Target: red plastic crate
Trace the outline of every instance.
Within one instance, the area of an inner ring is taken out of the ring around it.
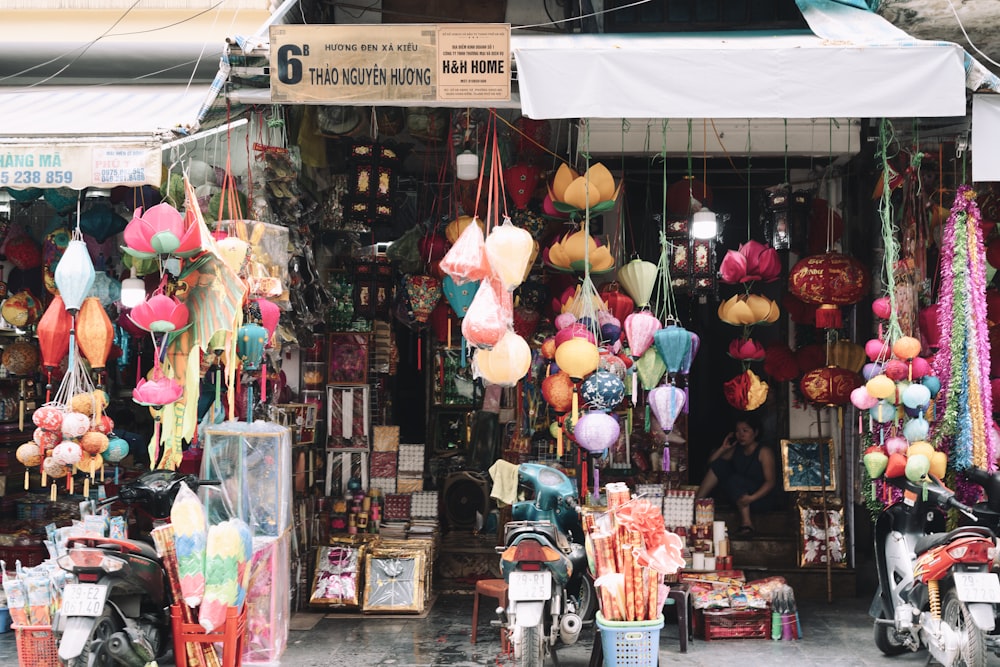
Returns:
[[[21,667],[59,667],[58,648],[51,626],[13,626],[16,634],[16,645],[18,653],[18,662]]]
[[[47,548],[43,545],[36,545],[34,546],[0,546],[0,560],[4,561],[8,569],[12,571],[17,560],[21,561],[22,566],[27,567],[33,567],[41,564],[49,556]]]
[[[694,610],[694,628],[696,636],[706,641],[735,638],[748,639],[766,639],[770,637],[771,629],[771,614],[769,610],[743,610],[721,609]]]

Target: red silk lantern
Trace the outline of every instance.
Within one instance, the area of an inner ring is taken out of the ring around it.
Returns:
[[[764,366],[764,371],[778,382],[783,382],[792,380],[800,374],[794,353],[785,343],[775,342],[767,345]]]
[[[851,392],[862,385],[862,379],[858,374],[849,370],[833,366],[828,366],[812,370],[803,376],[800,382],[800,388],[808,400],[818,405],[831,406],[845,405],[851,401]]]
[[[941,334],[938,322],[938,304],[935,303],[921,309],[918,314],[919,329],[924,341],[929,349],[935,350],[939,347]]]
[[[82,304],[77,317],[76,332],[79,347],[84,357],[88,360],[95,371],[103,370],[112,347],[114,336],[113,326],[98,297],[87,297]]]
[[[563,413],[567,412],[571,409],[574,384],[568,373],[561,371],[547,377],[543,380],[541,389],[543,397],[548,404],[557,412]]]
[[[37,324],[37,332],[43,365],[50,374],[68,354],[70,338],[70,331],[73,325],[72,316],[66,310],[61,297],[56,295]]]
[[[858,260],[843,254],[829,252],[824,254],[811,256],[801,259],[791,270],[788,281],[789,292],[806,303],[817,304],[816,325],[820,328],[840,328],[842,324],[842,315],[838,306],[856,304],[864,295],[869,287],[870,277],[866,268]]]
[[[624,323],[626,317],[634,311],[635,307],[633,299],[623,292],[617,282],[612,282],[601,286],[600,290],[600,296],[606,304],[610,313],[621,322]]]

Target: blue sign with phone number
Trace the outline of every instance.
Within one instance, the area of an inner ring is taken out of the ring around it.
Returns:
[[[32,170],[16,169],[14,170],[0,170],[0,185],[21,186],[61,186],[70,184],[73,180],[73,170]]]

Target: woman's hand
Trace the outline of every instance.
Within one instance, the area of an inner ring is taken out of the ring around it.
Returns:
[[[737,499],[737,503],[738,507],[746,507],[750,505],[754,500],[750,494],[744,494]]]

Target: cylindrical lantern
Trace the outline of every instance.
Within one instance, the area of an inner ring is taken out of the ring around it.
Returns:
[[[490,383],[502,386],[515,386],[520,379],[528,372],[531,362],[531,351],[526,341],[520,336],[512,331],[508,331],[490,350],[477,350],[474,359],[475,366],[478,370],[479,374]]]
[[[613,446],[617,441],[620,434],[620,423],[616,417],[607,413],[599,411],[591,411],[582,415],[573,427],[573,437],[582,448],[591,453],[599,453]]]
[[[496,276],[506,290],[512,290],[522,283],[528,269],[535,243],[530,233],[513,225],[508,217],[503,224],[494,226],[485,240],[487,256]]]
[[[556,347],[555,360],[560,369],[567,372],[572,379],[580,380],[590,373],[597,369],[600,361],[599,351],[595,344],[582,338],[573,338]]]
[[[84,300],[78,315],[76,328],[78,345],[81,351],[96,372],[103,370],[113,345],[114,335],[114,328],[105,310],[97,297],[89,297]]]
[[[37,331],[43,366],[50,370],[54,370],[66,356],[68,352],[70,339],[70,332],[73,324],[72,315],[67,312],[61,297],[56,295],[37,324]]]
[[[95,270],[85,242],[79,239],[74,239],[69,241],[68,245],[54,272],[55,282],[67,310],[74,311],[79,309],[87,295],[90,291],[95,279]]]
[[[810,371],[804,375],[800,382],[800,388],[808,400],[818,405],[831,406],[845,405],[851,401],[851,392],[862,385],[862,378],[856,373],[846,369],[833,366],[828,366]]]
[[[806,257],[796,263],[790,272],[788,280],[788,289],[792,295],[807,303],[819,305],[816,315],[816,325],[821,328],[840,328],[842,324],[842,317],[839,306],[857,303],[868,290],[870,278],[869,273],[862,263],[851,257],[838,253],[829,252],[824,254]]]

